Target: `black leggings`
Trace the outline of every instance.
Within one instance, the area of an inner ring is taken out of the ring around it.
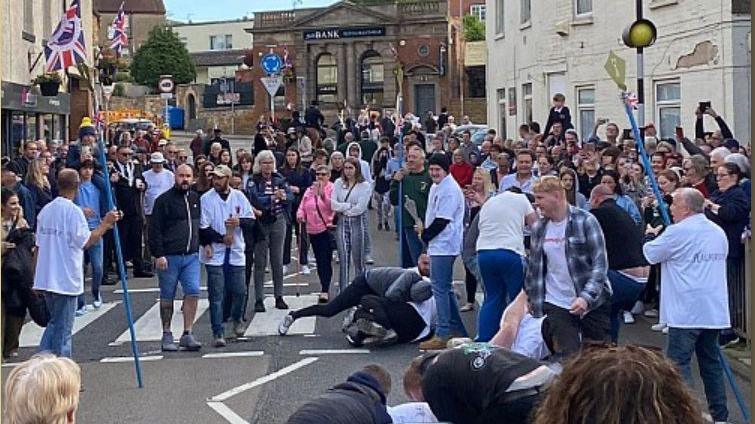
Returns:
[[[406,302],[393,301],[386,298],[375,295],[366,295],[361,298],[360,304],[360,308],[355,314],[354,319],[364,318],[379,324],[385,328],[395,330],[398,336],[398,343],[405,343],[416,339],[422,332],[425,328],[426,324],[415,308]]]
[[[356,278],[336,297],[326,304],[319,304],[300,309],[291,313],[291,316],[295,319],[312,316],[332,317],[341,312],[358,305],[363,296],[371,294],[375,294],[369,287],[363,274]]]
[[[332,248],[331,241],[332,237],[329,230],[327,230],[321,233],[309,235],[309,241],[311,242],[315,257],[317,266],[317,271],[321,286],[321,293],[328,293],[330,286],[333,272],[332,265]]]
[[[478,282],[473,272],[465,265],[464,267],[465,273],[465,283],[467,298],[467,303],[474,303],[476,300],[475,296],[477,288]]]

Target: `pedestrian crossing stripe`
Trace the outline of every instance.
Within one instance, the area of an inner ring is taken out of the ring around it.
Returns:
[[[75,317],[72,331],[72,335],[74,335],[118,305],[122,301],[114,301],[116,302],[104,303],[100,308],[91,310],[86,315]],[[35,347],[39,346],[44,329],[32,321],[23,325],[19,338],[19,347]]]
[[[141,342],[160,341],[162,337],[162,322],[160,316],[160,302],[158,301],[144,314],[134,323],[135,336],[137,342]],[[179,312],[182,304],[182,300],[174,300],[174,311],[171,322],[171,330],[175,336],[183,333],[183,314]],[[209,307],[209,300],[199,298],[194,322],[196,322]],[[117,345],[130,342],[130,333],[127,329],[110,345]]]
[[[275,301],[274,297],[267,297],[263,300],[267,311],[263,313],[255,313],[253,318],[244,335],[247,337],[254,337],[278,335],[278,326],[282,319],[291,311],[287,310],[280,310],[274,308]],[[290,328],[288,334],[295,335],[312,334],[315,330],[316,316],[297,319]],[[292,310],[296,310],[317,304],[318,300],[318,296],[314,295],[302,295],[298,297],[294,296],[284,296],[284,300]]]

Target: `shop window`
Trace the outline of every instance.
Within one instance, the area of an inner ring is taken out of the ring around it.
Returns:
[[[482,98],[486,97],[486,83],[485,66],[466,67],[468,88],[467,90],[469,98]]]
[[[375,50],[370,50],[363,55],[361,65],[361,73],[362,77],[361,81],[362,105],[375,105],[382,106],[383,102],[384,82],[384,67],[382,57]]]
[[[337,90],[338,76],[337,63],[335,58],[332,54],[326,53],[319,56],[316,62],[316,97],[319,102],[324,103],[335,103],[337,100]]]

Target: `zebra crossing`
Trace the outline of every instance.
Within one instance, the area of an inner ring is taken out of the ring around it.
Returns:
[[[102,319],[122,323],[123,329],[115,339],[108,341],[107,346],[116,347],[130,342],[130,334],[126,323],[121,315],[116,316],[119,312],[112,309],[121,304],[121,300],[105,303],[100,308],[89,311],[86,315],[75,317],[72,333],[74,338],[92,324]],[[278,324],[289,310],[279,310],[274,308],[274,299],[269,296],[265,298],[266,313],[255,313],[245,332],[244,338],[271,336],[277,335]],[[156,300],[149,308],[135,318],[134,327],[137,342],[157,342],[161,340],[162,334],[162,323],[159,312],[160,306],[160,300]],[[22,328],[19,338],[19,348],[35,348],[39,345],[44,329],[30,320]],[[315,316],[298,320],[291,328],[289,335],[314,335],[316,320]],[[317,294],[303,294],[299,296],[283,296],[291,309],[298,309],[317,304]],[[174,303],[174,313],[171,323],[171,331],[179,336],[183,331],[183,316],[180,312],[181,306],[181,301],[177,299]],[[205,298],[199,298],[195,323],[205,316],[209,319],[209,301]]]

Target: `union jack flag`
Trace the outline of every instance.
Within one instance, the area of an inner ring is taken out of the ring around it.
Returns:
[[[57,27],[44,47],[44,51],[46,59],[46,72],[52,72],[58,70],[64,70],[69,67],[81,63],[86,62],[87,54],[84,33],[82,26],[80,5],[78,0],[73,0],[70,6],[62,17]]]
[[[122,1],[118,13],[114,19],[110,29],[111,29],[111,34],[109,38],[111,49],[115,51],[118,56],[120,56],[124,47],[128,46],[128,36],[126,32],[126,17],[123,9],[124,3]]]

